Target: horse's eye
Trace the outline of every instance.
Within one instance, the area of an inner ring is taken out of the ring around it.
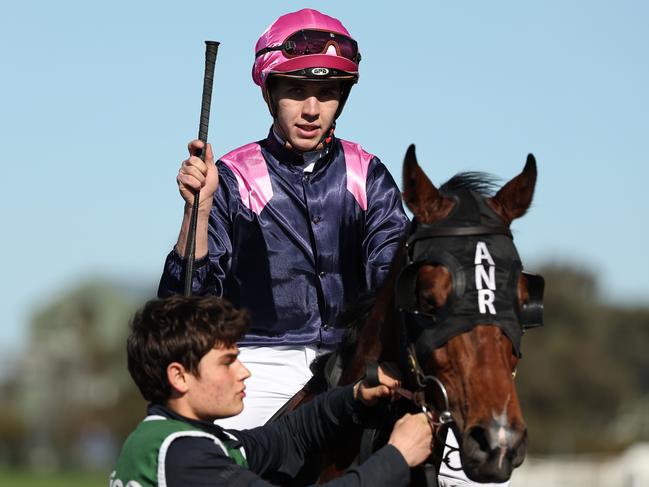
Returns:
[[[427,311],[434,309],[437,307],[437,303],[435,298],[433,296],[425,297],[427,296],[422,296],[420,300],[420,302],[423,308]]]

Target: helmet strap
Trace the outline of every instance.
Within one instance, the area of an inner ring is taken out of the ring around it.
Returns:
[[[341,82],[341,94],[338,108],[334,118],[335,121],[340,116],[354,84],[354,82]]]
[[[268,84],[264,88],[263,93],[263,97],[274,120],[276,119],[277,115],[276,105],[272,97],[271,92],[268,88]]]
[[[330,150],[333,143],[335,127],[336,127],[336,120],[334,119],[331,126],[325,133],[323,137],[317,147],[320,147],[322,144],[322,149],[328,153]]]

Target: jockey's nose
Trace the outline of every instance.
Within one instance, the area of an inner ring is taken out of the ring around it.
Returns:
[[[311,95],[304,99],[302,108],[303,114],[306,118],[316,118],[319,114],[319,100],[315,95]]]

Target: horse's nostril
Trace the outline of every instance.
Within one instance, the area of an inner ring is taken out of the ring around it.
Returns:
[[[469,438],[474,441],[478,448],[483,452],[489,452],[491,449],[485,429],[481,427],[472,427],[468,435]]]

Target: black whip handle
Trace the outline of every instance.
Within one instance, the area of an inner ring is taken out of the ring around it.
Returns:
[[[209,123],[214,73],[219,42],[213,41],[205,41],[206,47],[204,76],[201,108],[198,138],[204,143],[203,149],[200,158],[205,161]],[[192,292],[193,270],[196,241],[196,232],[199,203],[199,195],[200,191],[195,192],[186,247],[188,251],[186,262],[184,281],[184,296],[190,296]]]

